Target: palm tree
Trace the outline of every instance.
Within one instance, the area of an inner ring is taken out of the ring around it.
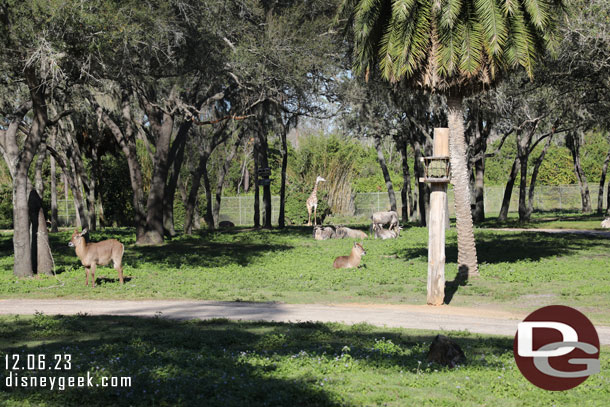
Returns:
[[[458,236],[458,262],[461,275],[473,276],[478,274],[477,259],[470,205],[470,196],[463,122],[463,99],[488,88],[503,75],[516,68],[523,67],[531,78],[536,60],[554,47],[556,27],[565,14],[567,0],[342,0],[339,15],[348,18],[348,28],[353,36],[353,66],[356,73],[364,74],[367,80],[371,74],[378,75],[397,85],[422,87],[430,91],[444,94],[447,99],[451,163]]]

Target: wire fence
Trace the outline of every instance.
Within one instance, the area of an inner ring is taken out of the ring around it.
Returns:
[[[564,185],[560,186],[538,186],[535,191],[534,198],[534,210],[547,211],[578,210],[582,208],[580,189],[578,185]],[[220,212],[220,221],[230,221],[237,225],[244,226],[253,225],[254,209],[254,196],[250,195],[223,197]],[[370,216],[374,212],[390,210],[390,204],[387,192],[375,192],[371,193],[359,193],[354,195],[354,213],[340,214],[347,217],[361,218]],[[484,199],[485,212],[487,216],[497,216],[500,210],[504,193],[504,186],[485,186]],[[75,226],[76,222],[76,211],[73,200],[58,200],[58,220],[60,225]],[[514,187],[508,212],[517,212],[519,195],[518,185]],[[277,224],[279,213],[279,196],[272,196],[272,223]],[[596,209],[598,193],[597,185],[590,185],[591,206]],[[454,216],[453,197],[453,189],[448,189],[448,195],[450,216]],[[396,191],[397,210],[400,214],[402,206],[400,191]],[[262,222],[264,209],[261,198],[260,214]],[[303,211],[306,212],[305,203],[303,203]]]

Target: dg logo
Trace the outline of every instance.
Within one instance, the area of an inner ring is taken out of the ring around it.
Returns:
[[[518,367],[521,372],[531,383],[545,390],[559,391],[574,388],[586,380],[588,376],[600,372],[599,351],[600,347],[599,338],[593,325],[587,317],[577,310],[566,306],[553,305],[538,309],[530,314],[523,322],[519,323],[513,346],[514,356]]]

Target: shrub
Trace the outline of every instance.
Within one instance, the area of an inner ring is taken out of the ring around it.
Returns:
[[[287,192],[285,206],[285,219],[287,224],[298,225],[302,225],[307,223],[308,217],[306,202],[310,194],[292,189]],[[319,192],[318,197],[317,215],[321,224],[327,216],[330,215],[331,211],[328,205],[326,192]]]
[[[13,213],[12,204],[12,187],[9,185],[0,185],[0,228],[7,229],[12,229],[12,217]]]

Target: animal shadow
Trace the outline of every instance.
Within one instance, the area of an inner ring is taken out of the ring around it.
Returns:
[[[120,279],[116,278],[100,277],[96,277],[95,285],[100,285],[114,283],[118,283]],[[125,283],[126,283],[132,280],[132,277],[123,276],[125,277],[123,279]]]

